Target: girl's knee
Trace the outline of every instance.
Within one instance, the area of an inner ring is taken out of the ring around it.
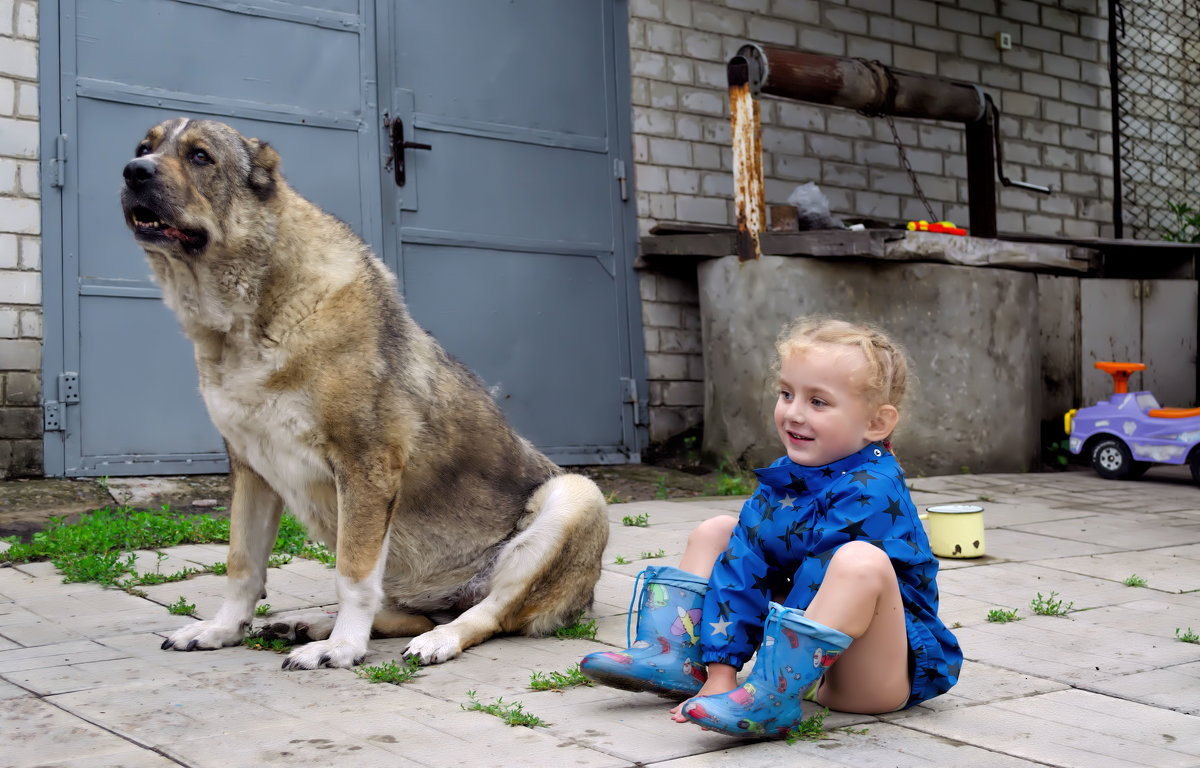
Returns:
[[[711,548],[723,551],[726,548],[738,521],[736,517],[721,515],[706,520],[697,525],[689,535],[688,542],[689,547],[700,547]]]
[[[888,555],[881,549],[864,541],[853,541],[845,544],[836,550],[827,569],[826,578],[835,573],[848,575],[852,574],[862,577],[875,577],[895,580],[896,576],[894,568]]]

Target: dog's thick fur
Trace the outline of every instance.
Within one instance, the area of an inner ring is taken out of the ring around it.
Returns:
[[[194,344],[201,395],[228,448],[233,486],[227,598],[214,617],[177,630],[163,643],[163,649],[211,649],[240,643],[265,588],[267,563],[284,505],[337,554],[338,613],[298,617],[264,627],[266,633],[310,641],[289,653],[284,668],[350,667],[366,655],[369,635],[414,636],[406,651],[426,663],[442,662],[500,631],[541,635],[573,621],[590,604],[608,534],[604,497],[591,480],[563,472],[510,428],[480,381],[414,322],[400,298],[392,275],[348,227],[301,197],[284,182],[276,150],[221,123],[178,118],[151,128],[124,170],[122,201],[126,222],[146,254],[167,303]]]

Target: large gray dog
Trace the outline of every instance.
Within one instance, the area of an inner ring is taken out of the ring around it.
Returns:
[[[227,598],[215,616],[172,632],[162,648],[186,651],[240,644],[265,588],[267,562],[285,504],[321,542],[336,550],[339,613],[295,617],[265,627],[267,634],[312,640],[289,653],[284,668],[349,667],[364,658],[370,634],[414,637],[407,649],[424,663],[442,662],[498,632],[547,633],[574,620],[590,604],[608,534],[604,497],[590,479],[563,472],[510,428],[479,380],[412,320],[386,267],[346,226],[298,195],[283,179],[276,150],[221,123],[178,118],[151,128],[124,169],[122,201],[126,222],[145,252],[167,303],[194,344],[201,393],[229,451],[233,488]]]

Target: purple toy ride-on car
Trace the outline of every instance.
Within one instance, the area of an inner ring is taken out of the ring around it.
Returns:
[[[1128,376],[1147,367],[1141,363],[1096,362],[1095,367],[1113,376],[1115,393],[1109,400],[1067,412],[1064,420],[1071,453],[1089,456],[1096,472],[1105,479],[1139,478],[1154,463],[1189,464],[1194,482],[1200,483],[1200,408],[1163,408],[1149,391],[1127,392]]]

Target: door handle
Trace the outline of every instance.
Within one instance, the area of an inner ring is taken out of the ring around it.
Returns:
[[[392,154],[395,183],[400,187],[406,186],[405,149],[432,150],[432,146],[428,144],[406,141],[403,137],[403,121],[396,117],[390,124],[391,154]]]

